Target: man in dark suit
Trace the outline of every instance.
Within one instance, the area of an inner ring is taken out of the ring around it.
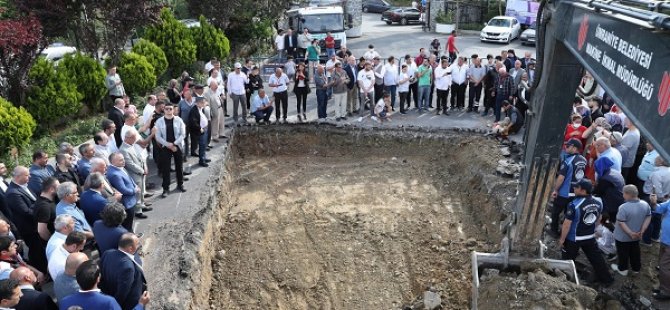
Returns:
[[[209,160],[206,157],[207,136],[208,126],[208,121],[204,113],[204,108],[206,104],[204,97],[196,97],[196,106],[190,110],[187,121],[187,127],[193,142],[198,141],[199,147],[198,146],[199,165],[203,167],[208,167]]]
[[[121,134],[121,130],[124,124],[124,114],[125,102],[123,99],[117,98],[114,102],[114,106],[110,110],[108,114],[108,119],[112,120],[116,127],[114,134],[114,136],[117,148],[120,147],[122,141]]]
[[[287,56],[289,55],[294,57],[296,60],[298,55],[296,54],[297,50],[298,42],[297,34],[294,34],[293,30],[289,28],[284,36],[284,47]]]
[[[61,309],[68,309],[72,306],[77,306],[83,309],[107,309],[116,310],[121,308],[116,300],[112,297],[102,293],[98,289],[98,285],[101,280],[100,268],[93,260],[89,260],[82,263],[76,270],[76,281],[80,287],[80,291],[66,297],[59,301]],[[133,310],[143,310],[150,300],[149,294],[145,291],[139,299],[138,303],[134,306]]]
[[[121,306],[123,310],[129,310],[137,305],[146,289],[146,282],[140,262],[136,261],[133,257],[140,247],[139,237],[132,233],[126,233],[121,236],[118,249],[111,249],[107,251],[102,255],[100,263],[102,273],[101,286],[102,292],[114,297]]]
[[[139,188],[130,176],[125,169],[125,161],[123,155],[117,152],[110,155],[110,165],[106,175],[112,187],[122,194],[121,202],[125,207],[127,216],[122,225],[125,228],[129,231],[133,232],[133,223],[135,210],[135,206],[137,202],[137,194],[141,192]]]
[[[57,306],[49,295],[43,292],[37,291],[33,286],[37,281],[37,280],[33,272],[29,269],[25,267],[19,267],[10,272],[10,278],[18,281],[23,295],[20,299],[18,304],[13,308],[17,310],[31,310],[35,309],[52,310],[58,309]]]
[[[17,166],[13,172],[13,178],[7,190],[7,201],[10,220],[16,225],[19,233],[32,253],[44,253],[45,249],[44,245],[37,231],[37,222],[34,215],[36,195],[29,190],[27,186],[30,176],[29,170],[25,167],[21,166]],[[47,264],[45,255],[31,255],[30,262],[35,268],[44,273],[47,269]]]

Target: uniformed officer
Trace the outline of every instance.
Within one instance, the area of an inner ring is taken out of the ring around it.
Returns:
[[[550,233],[557,238],[560,234],[558,230],[559,226],[559,220],[560,214],[564,212],[570,201],[573,185],[585,177],[585,168],[587,164],[586,159],[578,153],[582,148],[582,143],[576,139],[571,139],[566,144],[566,149],[567,155],[561,164],[559,174],[555,182],[555,188],[552,194],[553,204],[551,215],[552,220]]]

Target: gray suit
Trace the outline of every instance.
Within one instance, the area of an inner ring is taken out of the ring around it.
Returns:
[[[135,182],[141,190],[137,195],[137,198],[140,203],[136,207],[136,213],[142,213],[142,208],[144,205],[145,183],[146,176],[144,174],[146,166],[146,159],[139,153],[138,146],[128,144],[124,142],[119,149],[120,153],[123,155],[125,163],[125,168],[128,174]]]
[[[509,73],[512,76],[514,76],[514,89],[517,89],[520,83],[522,75],[527,72],[522,68],[521,68],[517,70],[516,68],[512,68]]]
[[[214,91],[207,87],[203,95],[209,104],[211,111],[211,123],[210,121],[211,129],[211,137],[217,140],[219,135],[223,135],[224,131],[224,114],[222,110],[221,100],[219,95],[217,95],[217,91]]]

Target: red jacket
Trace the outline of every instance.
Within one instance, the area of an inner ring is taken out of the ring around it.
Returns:
[[[585,144],[586,143],[586,139],[582,138],[583,134],[587,129],[588,128],[582,125],[579,127],[575,129],[572,125],[573,124],[568,124],[566,127],[564,138],[564,143],[563,147],[565,150],[565,143],[572,139],[577,139],[582,143],[582,147],[579,151],[579,153],[583,153]],[[573,132],[578,132],[577,136],[572,136]]]

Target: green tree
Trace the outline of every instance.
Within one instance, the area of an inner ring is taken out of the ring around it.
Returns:
[[[190,67],[196,59],[196,45],[188,28],[182,23],[177,20],[167,7],[161,10],[159,23],[146,29],[145,38],[159,46],[164,52],[169,64],[169,69],[172,73],[181,71]]]
[[[152,42],[144,39],[140,39],[138,43],[132,48],[132,52],[144,56],[154,68],[154,73],[156,77],[160,77],[167,70],[168,62],[166,56],[162,49]]]
[[[104,82],[106,76],[106,72],[102,65],[94,59],[88,56],[79,53],[75,53],[65,57],[59,64],[58,69],[63,71],[69,80],[73,81],[83,96],[83,103],[92,111],[98,111],[102,109],[101,105],[99,104],[104,97],[107,91]]]
[[[1,97],[0,98],[0,153],[4,153],[13,147],[20,148],[29,144],[31,138],[36,127],[36,123],[32,116],[22,107],[16,108],[8,101]]]
[[[38,122],[40,131],[49,131],[53,125],[64,117],[76,115],[82,106],[80,102],[84,96],[77,90],[77,86],[62,69],[56,70],[52,62],[44,58],[40,57],[30,71],[28,77],[30,86],[28,90],[26,102],[26,109],[35,119]]]
[[[128,95],[143,96],[152,89],[156,84],[156,76],[154,75],[155,69],[144,56],[132,52],[121,54],[120,63],[116,71],[122,79],[125,90]]]
[[[208,22],[202,14],[199,19],[200,23],[200,27],[195,27],[191,28],[195,42],[197,42],[197,59],[204,61],[210,60],[213,56],[219,59],[224,59],[228,57],[230,52],[230,43],[223,31]]]

